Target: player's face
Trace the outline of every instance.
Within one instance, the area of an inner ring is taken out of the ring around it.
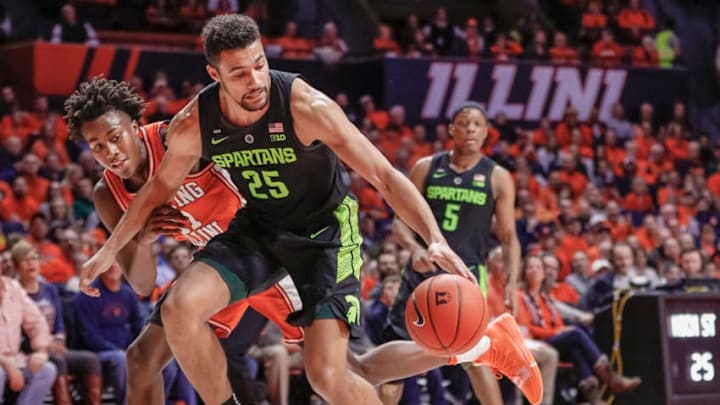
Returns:
[[[88,145],[93,156],[97,161],[102,166],[123,179],[131,178],[143,165],[146,155],[142,152],[145,150],[141,140],[137,135],[138,125],[127,113],[116,111],[109,111],[95,120],[83,123],[81,130],[83,136]]]
[[[487,120],[480,110],[473,108],[466,108],[457,115],[449,127],[449,132],[453,139],[455,147],[454,148],[458,153],[469,154],[478,153],[482,147],[487,134]]]
[[[264,109],[269,102],[270,77],[268,65],[261,42],[258,40],[247,47],[221,51],[219,56],[217,66],[208,65],[207,70],[210,76],[215,80],[221,83],[222,87],[230,98],[243,109],[250,112]]]

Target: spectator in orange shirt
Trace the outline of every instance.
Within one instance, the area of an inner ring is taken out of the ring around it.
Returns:
[[[559,263],[558,259],[552,254],[544,252],[541,256],[546,274],[545,284],[544,288],[554,300],[562,318],[567,323],[575,325],[582,325],[586,327],[591,327],[594,316],[589,312],[583,311],[578,308],[580,297],[575,289],[564,281],[558,280]]]
[[[48,120],[43,125],[39,133],[39,137],[34,140],[31,147],[31,152],[42,160],[46,160],[46,159],[50,153],[54,153],[59,159],[59,163],[63,166],[67,165],[70,161],[70,159],[65,148],[64,141],[60,141],[57,137],[56,125],[54,120]]]
[[[392,31],[389,25],[385,24],[380,24],[378,28],[378,36],[374,39],[373,44],[373,48],[376,53],[380,55],[387,55],[394,56],[400,54],[400,48],[396,41],[392,37]]]
[[[397,131],[400,138],[412,138],[413,134],[412,130],[407,126],[405,119],[405,107],[401,105],[395,105],[390,107],[389,111],[389,115],[390,119],[387,129],[393,129]]]
[[[623,9],[618,13],[617,18],[618,25],[624,35],[629,41],[638,42],[643,34],[653,31],[655,28],[655,22],[653,17],[647,11],[640,8],[639,4],[639,0],[629,0],[629,7]]]
[[[560,165],[562,169],[560,175],[561,180],[565,183],[570,185],[574,197],[581,195],[585,188],[588,182],[586,175],[578,169],[579,166],[577,156],[569,154],[570,153],[561,152],[560,157]]]
[[[427,140],[426,130],[424,124],[418,124],[413,127],[413,139],[414,141],[411,150],[411,166],[418,160],[423,157],[428,156],[432,154],[432,146]]]
[[[448,129],[446,125],[442,123],[438,123],[435,127],[435,135],[436,141],[439,141],[442,145],[442,150],[448,150],[452,149],[453,145],[453,141],[449,134]],[[488,133],[490,133],[490,129],[488,129]]]
[[[68,136],[66,123],[60,114],[50,110],[49,107],[48,98],[42,95],[35,98],[34,109],[32,113],[33,116],[40,125],[37,130],[39,131],[41,126],[50,124],[55,131],[55,135],[54,139],[57,139],[60,144],[64,144]]]
[[[654,39],[648,35],[644,35],[642,39],[641,45],[633,48],[632,55],[632,63],[634,66],[651,67],[659,66],[659,57]]]
[[[578,251],[586,251],[589,247],[586,241],[581,234],[582,230],[582,225],[579,218],[575,217],[563,218],[565,230],[564,235],[560,241],[558,250],[561,254],[555,259],[559,260],[560,267],[559,269],[558,280],[563,281],[570,272],[570,265],[573,255]],[[573,305],[577,305],[577,300],[574,301]]]
[[[513,60],[520,56],[524,49],[515,41],[507,38],[506,34],[500,32],[497,36],[495,44],[491,46],[490,50],[494,57],[495,61],[502,62]]]
[[[285,26],[285,31],[284,35],[276,40],[274,43],[282,48],[282,57],[287,58],[308,59],[312,57],[313,42],[298,35],[298,29],[296,21],[288,21]]]
[[[359,211],[368,215],[375,220],[383,220],[388,218],[389,214],[385,205],[384,201],[377,191],[372,188],[361,176],[354,172],[351,175],[351,189],[354,195],[357,196],[359,205]]]
[[[594,63],[606,66],[615,66],[619,64],[625,53],[623,48],[615,42],[612,33],[607,28],[602,31],[601,39],[595,43],[592,49],[592,58]]]
[[[24,156],[23,160],[16,165],[17,169],[17,175],[24,177],[27,182],[28,188],[27,194],[39,203],[44,201],[47,195],[49,185],[50,181],[38,175],[40,169],[42,165],[42,161],[38,157],[31,153],[29,153]]]
[[[675,123],[673,123],[668,126],[669,135],[665,141],[665,147],[672,160],[675,161],[688,158],[688,142],[684,135],[682,127]]]
[[[29,234],[27,239],[39,252],[41,259],[41,273],[48,282],[62,284],[57,286],[64,290],[64,285],[66,273],[64,268],[57,268],[57,262],[63,253],[59,246],[52,242],[47,238],[48,234],[48,228],[47,221],[44,215],[40,213],[37,213],[32,216],[29,227]]]
[[[4,138],[14,135],[20,137],[23,146],[27,145],[31,134],[37,132],[41,126],[41,122],[37,121],[31,114],[25,111],[21,110],[19,106],[16,104],[11,107],[11,113],[0,120],[0,137]]]
[[[632,181],[632,191],[626,195],[623,201],[623,208],[628,211],[634,211],[638,213],[647,212],[653,210],[653,203],[651,195],[649,194],[648,185],[642,177],[635,177]]]
[[[369,118],[375,126],[377,128],[382,131],[386,129],[390,121],[390,117],[387,111],[383,110],[377,110],[373,98],[369,95],[363,95],[359,100],[363,110],[365,117]]]
[[[652,213],[647,213],[643,219],[643,225],[636,230],[635,234],[642,248],[647,252],[649,252],[656,248],[660,243],[661,239],[659,227],[655,217]]]
[[[539,127],[533,130],[532,137],[532,141],[533,145],[538,146],[542,146],[547,144],[551,135],[555,136],[554,135],[549,118],[543,117],[539,122]]]
[[[588,3],[587,11],[582,15],[582,31],[581,35],[585,40],[589,44],[595,43],[601,36],[601,31],[607,27],[607,16],[601,12],[601,2],[597,0],[593,0]]]
[[[549,53],[552,62],[558,64],[579,64],[580,61],[577,50],[568,46],[567,37],[563,32],[559,31],[555,33],[554,40],[554,46],[550,48]]]
[[[620,241],[624,240],[634,232],[632,226],[626,217],[622,214],[620,206],[616,201],[612,200],[607,203],[606,209],[607,211],[607,219],[606,224],[610,230],[610,233],[613,241]]]
[[[12,183],[12,193],[4,197],[0,203],[0,216],[3,221],[7,221],[20,222],[25,224],[30,221],[32,217],[39,209],[39,203],[32,197],[28,193],[28,187],[27,180],[21,176],[17,176]]]
[[[650,148],[650,153],[647,160],[638,160],[637,165],[637,174],[645,180],[648,185],[655,186],[660,174],[667,171],[673,170],[673,163],[667,159],[663,146],[659,143],[655,143]]]
[[[720,170],[716,171],[707,178],[707,187],[710,192],[719,197],[720,197]]]
[[[556,125],[555,130],[555,136],[556,134],[558,144],[562,147],[569,146],[572,142],[572,129],[580,129],[582,136],[582,145],[587,146],[592,146],[593,140],[591,129],[586,125],[582,123],[578,120],[578,114],[576,109],[569,105],[564,112],[563,120]]]

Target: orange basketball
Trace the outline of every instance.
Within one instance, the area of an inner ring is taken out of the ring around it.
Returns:
[[[489,317],[484,297],[481,292],[479,286],[466,279],[454,274],[442,274],[429,278],[421,283],[414,291],[407,303],[405,310],[405,319],[407,331],[412,339],[427,351],[440,356],[448,356],[460,354],[466,352],[479,342],[485,331],[488,323]]]

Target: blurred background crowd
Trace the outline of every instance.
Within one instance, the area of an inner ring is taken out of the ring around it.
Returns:
[[[561,322],[591,331],[595,313],[608,306],[616,289],[683,285],[689,279],[718,279],[720,220],[720,142],[692,124],[686,102],[672,100],[671,112],[660,117],[652,103],[644,103],[629,111],[620,104],[613,105],[610,119],[601,120],[597,108],[584,121],[570,104],[558,122],[544,118],[533,125],[513,123],[501,112],[491,117],[484,153],[512,172],[517,190],[516,208],[517,228],[524,256],[541,255],[540,265],[530,260],[523,264],[522,287],[538,286],[538,272],[550,306],[558,306]],[[14,83],[0,82],[0,260],[6,297],[12,289],[25,289],[37,308],[16,310],[27,339],[0,341],[0,353],[13,353],[16,369],[47,373],[46,379],[34,379],[41,398],[63,405],[63,396],[92,403],[116,400],[124,395],[124,351],[136,335],[160,293],[189,265],[193,248],[169,237],[155,243],[158,273],[157,290],[149,297],[137,297],[122,280],[119,268],[104,274],[100,281],[106,290],[100,300],[78,294],[78,268],[107,238],[93,206],[92,191],[102,172],[85,144],[70,142],[60,106],[42,94],[35,94],[31,102],[20,103]],[[129,41],[121,32],[180,33],[179,46],[198,49],[198,29],[210,15],[241,12],[258,19],[269,58],[338,60],[357,56],[458,57],[504,62],[526,60],[546,63],[675,68],[687,62],[672,18],[658,19],[637,0],[540,1],[537,13],[511,20],[493,15],[450,14],[445,8],[378,21],[364,45],[345,40],[335,21],[308,18],[302,2],[224,0],[87,0],[64,4],[54,1],[27,2],[9,1],[0,5],[0,40],[8,45],[37,38],[54,43],[82,43],[92,46],[108,41]],[[353,344],[356,351],[368,350],[396,293],[401,269],[408,264],[409,252],[399,248],[389,231],[394,212],[363,179],[352,173],[352,192],[359,198],[365,251],[363,291],[368,339]],[[404,174],[420,158],[453,147],[446,123],[408,122],[403,105],[380,105],[368,94],[356,100],[341,92],[332,95],[365,136]],[[249,381],[258,379],[258,397],[280,404],[315,400],[301,380],[302,358],[297,347],[284,345],[270,326],[264,339],[240,359]],[[174,76],[170,66],[151,77],[133,76],[128,82],[148,102],[144,117],[146,123],[169,119],[205,85]],[[408,389],[403,403],[462,403],[472,395],[465,376],[448,367],[440,384],[427,383]],[[186,402],[187,383],[176,365],[164,373],[172,401]],[[531,337],[542,341],[556,332],[535,329],[537,320],[530,317],[524,321]],[[503,283],[502,260],[488,259],[491,283]],[[51,368],[33,351],[49,341]],[[4,396],[17,394],[10,377]],[[505,392],[508,404],[517,397],[510,388]]]

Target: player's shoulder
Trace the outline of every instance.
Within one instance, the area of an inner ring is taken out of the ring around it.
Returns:
[[[94,187],[93,192],[93,201],[96,206],[106,206],[110,204],[117,205],[115,199],[109,186],[106,179],[104,177],[99,179]]]

